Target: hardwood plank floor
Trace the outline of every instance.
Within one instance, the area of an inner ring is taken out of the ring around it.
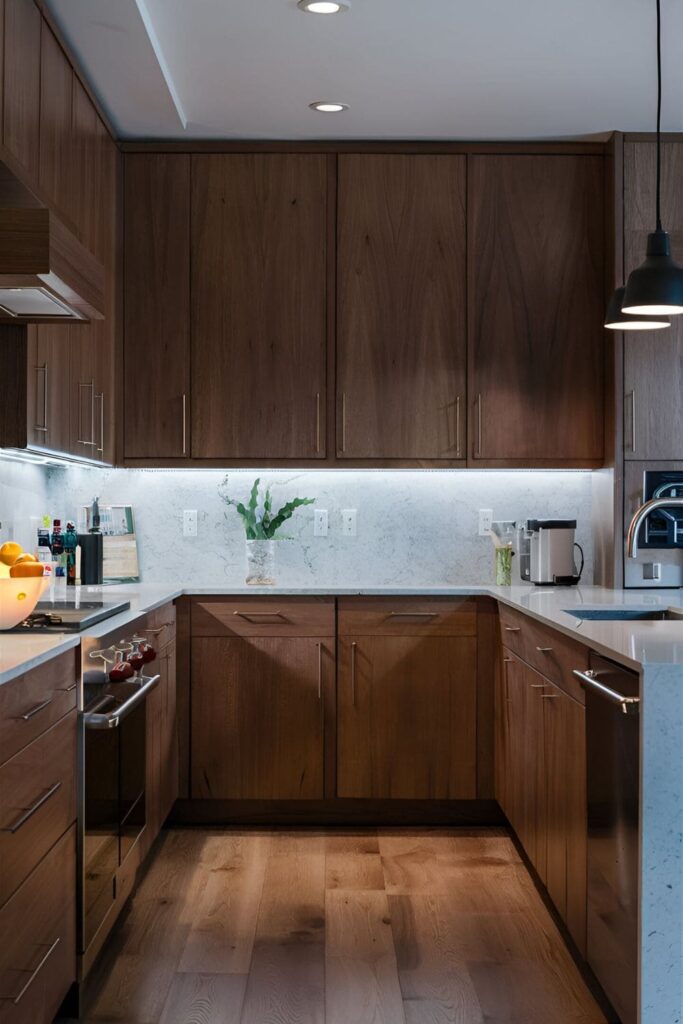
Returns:
[[[153,861],[87,984],[83,1022],[98,1024],[549,1024],[605,1024],[605,1019],[586,986],[507,834],[501,829],[259,830],[187,830],[166,831],[152,853]]]

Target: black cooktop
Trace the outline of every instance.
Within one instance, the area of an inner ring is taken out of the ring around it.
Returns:
[[[11,630],[13,632],[49,633],[54,632],[80,632],[99,622],[129,609],[130,601],[109,602],[97,601],[56,600],[39,602],[33,613]]]

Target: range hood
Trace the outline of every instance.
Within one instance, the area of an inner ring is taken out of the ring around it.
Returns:
[[[78,322],[104,318],[104,268],[89,251],[55,214],[46,207],[0,205],[0,323]]]

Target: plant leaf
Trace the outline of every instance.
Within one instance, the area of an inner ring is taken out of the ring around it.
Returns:
[[[316,500],[312,498],[296,498],[281,507],[279,511],[270,522],[266,532],[268,538],[272,539],[277,531],[283,524],[287,520],[291,517],[296,509],[302,506],[313,504]]]

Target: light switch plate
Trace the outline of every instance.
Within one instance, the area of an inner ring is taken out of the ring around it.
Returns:
[[[491,530],[493,518],[493,513],[491,509],[479,509],[479,523],[478,530],[479,536],[488,536]]]
[[[351,537],[356,537],[357,533],[357,509],[344,509],[342,512],[342,531],[344,536]]]
[[[328,534],[328,510],[315,508],[314,511],[314,537],[326,537]]]
[[[196,537],[198,530],[197,510],[184,510],[183,515],[183,537]]]

